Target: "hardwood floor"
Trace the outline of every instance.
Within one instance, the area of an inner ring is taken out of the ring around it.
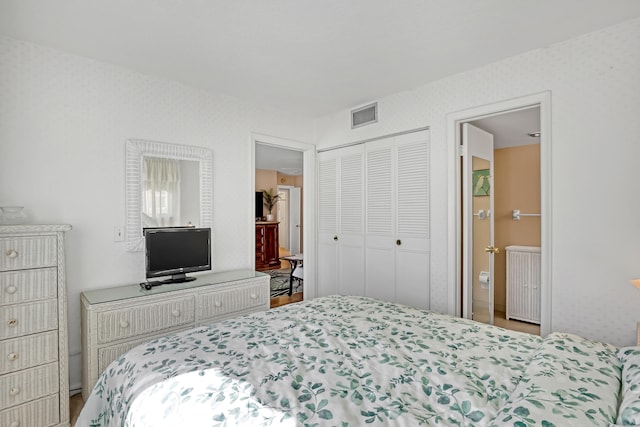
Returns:
[[[80,412],[84,404],[83,399],[81,394],[77,394],[70,397],[70,425],[73,427],[76,422]]]
[[[303,292],[298,292],[300,293],[295,293],[290,296],[286,294],[278,297],[272,298],[270,304],[270,308],[278,307],[292,303],[298,302],[303,300]]]

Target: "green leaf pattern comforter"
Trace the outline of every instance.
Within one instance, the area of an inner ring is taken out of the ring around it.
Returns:
[[[101,376],[82,412],[76,426],[347,426],[380,425],[413,426],[605,426],[615,422],[621,370],[615,347],[566,334],[552,334],[546,339],[457,318],[364,297],[333,296],[311,300],[202,327],[150,342],[135,348],[112,363]]]

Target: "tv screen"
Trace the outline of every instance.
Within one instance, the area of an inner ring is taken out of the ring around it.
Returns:
[[[211,228],[177,227],[168,228],[144,228],[146,261],[146,277],[151,278],[163,276],[170,276],[172,277],[159,283],[177,283],[195,280],[195,277],[186,276],[187,273],[207,270],[211,270]]]
[[[262,217],[263,215],[263,192],[256,192],[255,195],[255,218],[257,219]]]

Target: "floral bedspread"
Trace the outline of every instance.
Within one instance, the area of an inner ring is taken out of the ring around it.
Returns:
[[[363,297],[343,297],[333,296],[306,301],[193,329],[139,346],[113,362],[102,375],[82,411],[77,426],[361,426],[366,424],[404,426],[600,426],[615,422],[621,368],[614,347],[565,334],[552,334],[546,339],[457,318]]]

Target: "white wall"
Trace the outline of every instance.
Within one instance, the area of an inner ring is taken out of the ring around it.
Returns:
[[[443,79],[434,83],[379,99],[379,123],[350,131],[348,110],[324,117],[316,121],[316,142],[320,148],[429,125],[431,130],[432,235],[431,296],[432,310],[446,311],[449,291],[447,284],[447,217],[456,213],[447,211],[448,156],[445,138],[446,114],[464,109],[549,90],[552,94],[552,133],[551,137],[552,175],[552,330],[563,330],[622,345],[635,343],[635,325],[639,319],[640,292],[629,284],[629,279],[640,276],[640,190],[638,174],[640,150],[640,18],[631,21]]]
[[[67,223],[73,226],[67,237],[68,295],[70,346],[71,388],[80,384],[80,291],[144,280],[143,253],[127,253],[124,243],[113,243],[113,228],[125,225],[125,185],[124,180],[125,142],[129,137],[207,147],[213,150],[214,217],[213,222],[213,268],[219,271],[253,266],[253,260],[248,248],[254,232],[249,225],[254,221],[252,207],[254,195],[250,191],[250,133],[254,132],[309,142],[312,137],[312,123],[308,119],[251,104],[228,96],[215,95],[180,84],[28,43],[0,37],[0,204],[22,204],[32,223]]]

